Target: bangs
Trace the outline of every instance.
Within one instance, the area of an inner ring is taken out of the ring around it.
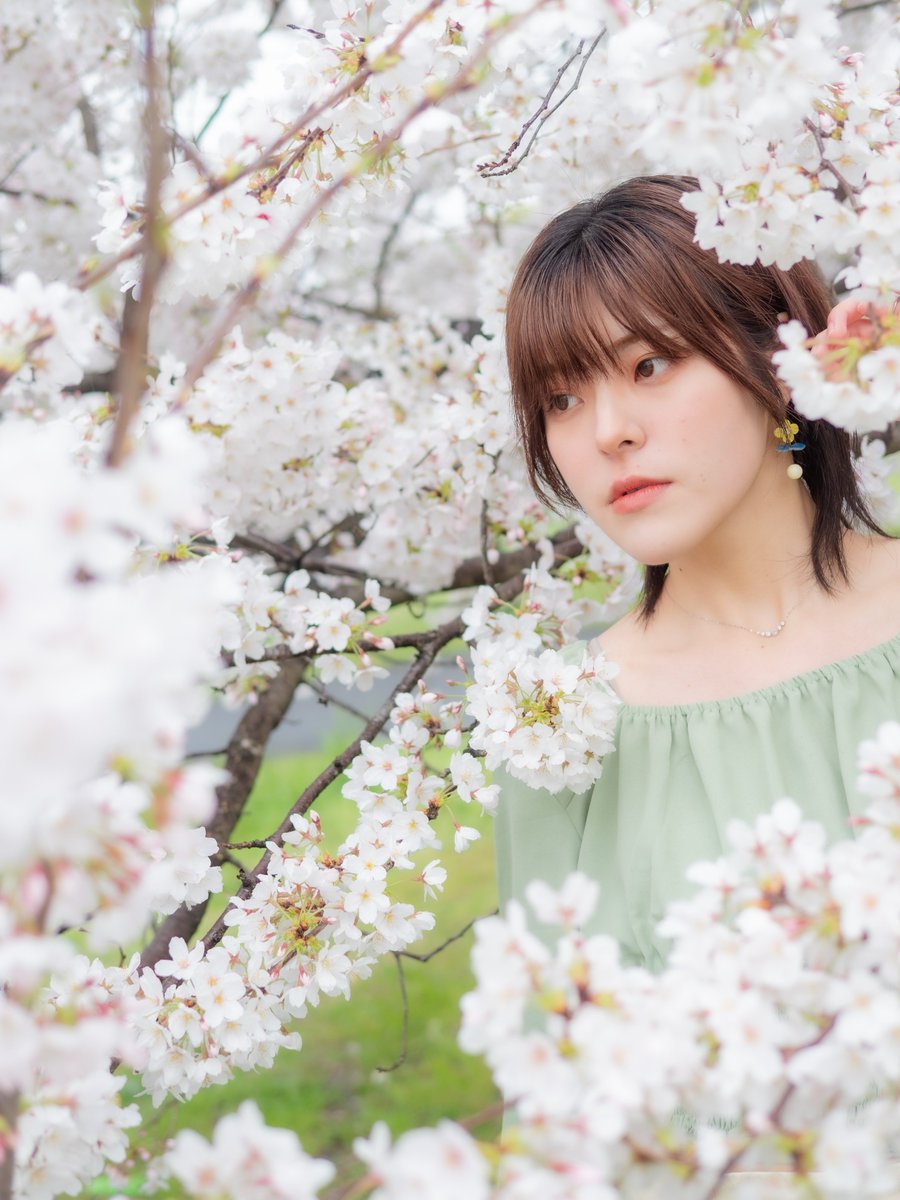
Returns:
[[[607,313],[629,334],[672,359],[684,358],[693,348],[687,334],[696,322],[670,302],[674,294],[684,296],[685,289],[672,265],[644,246],[599,246],[580,238],[546,260],[535,262],[511,295],[507,319],[507,342],[513,392],[525,407],[542,409],[549,391],[577,385],[597,376],[604,377],[622,369],[617,346],[624,334],[613,335],[603,321]]]

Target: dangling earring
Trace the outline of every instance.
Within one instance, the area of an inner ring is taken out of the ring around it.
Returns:
[[[786,417],[781,425],[775,428],[774,434],[781,444],[776,447],[779,452],[790,452],[805,450],[805,443],[794,440],[799,431],[799,425]],[[799,463],[793,462],[787,467],[787,475],[792,479],[797,480],[802,477],[803,469]]]

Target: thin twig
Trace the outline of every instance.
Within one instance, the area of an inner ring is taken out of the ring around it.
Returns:
[[[530,152],[536,139],[544,125],[559,109],[578,88],[588,61],[606,33],[605,27],[591,44],[586,53],[582,54],[587,39],[582,40],[574,52],[560,67],[549,89],[538,108],[523,126],[519,134],[497,162],[478,164],[477,171],[482,177],[490,178],[513,173]],[[573,83],[567,91],[552,108],[548,106],[553,95],[570,66],[580,55],[582,60]],[[536,125],[532,135],[516,162],[509,162],[532,125]]]
[[[847,199],[855,212],[860,212],[860,203],[858,197],[859,189],[854,187],[831,161],[827,155],[821,130],[810,118],[804,118],[804,126],[809,130],[813,137],[820,155],[820,168],[829,171],[835,179],[838,185],[838,194],[840,199]]]
[[[34,145],[21,153],[17,158],[0,178],[0,186],[5,186],[19,168],[36,150],[38,146]]]
[[[177,130],[173,130],[171,135],[174,146],[181,150],[187,160],[192,163],[199,175],[209,183],[214,180],[214,176],[196,144],[183,136]]]
[[[898,0],[868,0],[868,2],[854,6],[841,8],[838,12],[838,18],[873,9],[890,5],[894,6]]]
[[[749,1138],[731,1154],[720,1170],[710,1190],[701,1200],[714,1200],[727,1181],[727,1176],[737,1165],[755,1142]],[[820,1044],[829,1034],[836,1023],[836,1018],[831,1017],[816,1036],[808,1042],[792,1049],[790,1057],[809,1050]],[[773,1125],[778,1126],[786,1104],[796,1089],[796,1084],[791,1082],[786,1087],[772,1111],[769,1115]]]
[[[409,1008],[402,957],[425,963],[467,934],[481,917],[476,917],[469,921],[466,925],[430,951],[424,954],[415,954],[404,950],[392,952],[397,965],[402,1003],[402,1023],[401,1048],[397,1057],[389,1066],[374,1068],[381,1073],[389,1073],[400,1067],[407,1060],[408,1046]],[[494,909],[488,916],[495,915],[498,910]]]
[[[189,752],[183,756],[183,761],[190,761],[198,759],[202,759],[220,757],[224,756],[227,752],[227,746],[217,750],[197,750]]]
[[[300,565],[306,566],[306,558],[341,533],[351,533],[354,545],[358,545],[364,536],[359,523],[359,514],[354,512],[345,515],[314,537],[308,529],[303,530],[311,539],[308,545],[298,552]]]
[[[324,138],[324,131],[320,126],[306,132],[300,141],[283,159],[278,168],[272,176],[263,178],[248,189],[250,194],[260,199],[266,194],[273,195],[293,167],[303,160],[311,148]]]
[[[479,921],[491,916],[497,915],[498,909],[495,908],[490,912],[482,916],[473,918],[457,931],[431,950],[421,955],[404,950],[393,952],[396,954],[425,964],[449,946],[464,937],[473,927]]]
[[[319,703],[326,706],[333,705],[364,723],[369,720],[369,715],[346,701],[338,698],[328,691],[318,678],[310,677],[305,681],[308,687],[319,696]]]
[[[323,1195],[322,1200],[355,1200],[373,1189],[382,1181],[374,1172],[367,1172],[366,1174],[339,1187]]]
[[[371,572],[364,569],[355,567],[324,557],[318,557],[305,551],[301,556],[302,566],[310,572],[334,575],[341,575],[365,581],[371,578]]]
[[[501,581],[511,578],[536,562],[539,557],[539,551],[530,543],[522,548],[501,554],[496,563],[492,564],[494,578]],[[464,560],[455,569],[453,577],[443,590],[452,591],[478,586],[486,582],[482,554],[478,553]],[[345,575],[363,580],[371,578],[371,572],[346,566],[338,561],[314,558],[310,562],[305,556],[302,564],[315,573],[338,575]],[[574,535],[574,526],[569,526],[551,537],[557,563],[580,554],[584,547]]]
[[[400,1052],[394,1061],[388,1066],[384,1067],[376,1066],[375,1070],[384,1075],[397,1069],[406,1061],[408,1050],[408,1035],[409,1013],[408,999],[404,972],[401,955],[402,952],[392,951],[393,956],[397,967],[402,1007],[401,1042]]]
[[[33,199],[51,206],[63,206],[73,208],[78,208],[77,202],[69,198],[54,197],[38,191],[29,189],[17,189],[4,186],[0,186],[0,194],[15,198],[26,198]]]
[[[375,300],[374,310],[377,315],[385,312],[383,295],[384,285],[384,280],[390,253],[403,226],[411,213],[419,194],[416,190],[412,190],[401,212],[391,226],[381,246],[373,277],[373,288]]]
[[[194,143],[199,146],[200,142],[219,115],[232,94],[232,90],[228,89],[218,99],[213,109],[204,122],[194,139]],[[269,17],[262,29],[256,35],[257,41],[271,30],[278,15],[286,0],[272,0],[272,5]]]
[[[471,1130],[499,1117],[511,1106],[512,1102],[500,1100],[467,1118],[457,1119],[456,1123],[466,1130]]]

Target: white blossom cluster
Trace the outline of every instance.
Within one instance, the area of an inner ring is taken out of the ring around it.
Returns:
[[[800,322],[792,321],[780,328],[779,333],[785,348],[773,356],[779,375],[789,387],[797,409],[811,419],[823,419],[861,433],[883,430],[896,414],[898,389],[900,385],[900,317],[888,315],[883,318],[885,331],[864,345],[852,337],[830,343],[824,353],[818,351]]]
[[[445,320],[391,322],[364,339],[349,363],[335,342],[320,339],[316,344],[273,331],[255,351],[246,347],[239,327],[182,408],[191,428],[206,442],[213,465],[210,506],[223,534],[250,532],[294,546],[299,554],[324,542],[334,566],[342,564],[422,593],[449,583],[458,562],[478,553],[480,522],[485,519],[494,539],[515,548],[546,531],[549,520],[531,494],[512,444],[505,379],[498,357],[503,348],[480,336],[469,345]],[[184,366],[165,357],[152,390],[152,402],[164,409],[176,403]],[[349,368],[366,376],[351,386],[335,377]],[[328,536],[353,516],[359,531]]]
[[[2,842],[3,894],[13,904],[19,878],[30,875],[29,913],[45,929],[92,918],[91,935],[98,945],[135,936],[146,925],[149,902],[167,895],[177,904],[206,878],[191,867],[209,853],[196,826],[207,818],[218,773],[202,763],[182,767],[184,729],[205,710],[204,682],[217,667],[230,620],[227,606],[236,599],[225,561],[214,558],[178,570],[137,571],[134,559],[142,535],[153,541],[179,520],[196,521],[200,481],[187,475],[163,488],[169,470],[196,470],[198,448],[176,423],[159,423],[121,471],[95,471],[78,463],[72,429],[62,421],[43,426],[8,418],[0,431],[0,553],[4,620],[0,626],[0,676],[6,701],[1,737],[5,787],[22,800],[6,816]],[[26,556],[32,567],[25,578],[17,566]]]
[[[434,925],[434,915],[390,894],[397,872],[411,872],[429,895],[441,889],[447,873],[436,859],[421,867],[412,856],[440,845],[431,823],[454,790],[466,802],[475,799],[488,806],[494,798],[474,759],[452,765],[449,781],[427,772],[420,756],[429,734],[412,717],[413,698],[401,696],[390,742],[382,747],[363,742],[361,754],[348,766],[343,794],[357,805],[361,815],[355,829],[333,855],[324,849],[319,815],[291,817],[292,830],[268,845],[269,862],[248,896],[234,898],[224,916],[226,935],[208,950],[173,938],[167,958],[150,969],[133,962],[125,988],[140,1014],[134,1023],[144,1085],[157,1104],[171,1093],[187,1098],[207,1084],[227,1081],[233,1071],[268,1067],[280,1048],[300,1048],[301,1038],[289,1026],[325,996],[349,998],[353,980],[367,977],[378,956],[406,947]],[[479,834],[457,822],[454,840],[460,850]]]
[[[170,268],[165,277],[162,298],[174,304],[185,297],[216,298],[229,286],[241,284],[260,262],[273,256],[295,221],[303,201],[303,185],[293,177],[285,180],[263,206],[253,192],[235,186],[206,200],[207,182],[192,162],[177,163],[165,181],[162,202],[165,212],[173,214],[184,207],[186,213],[175,223]],[[106,186],[99,191],[101,232],[94,238],[98,251],[111,255],[133,247],[142,234],[142,224],[133,216],[140,206],[139,194],[130,196],[123,189]],[[136,289],[140,279],[140,258],[130,256],[121,267],[120,280],[123,289]],[[282,260],[286,268],[298,265],[308,248],[308,237],[299,239],[289,255]],[[232,164],[222,163],[225,172]]]
[[[94,1070],[92,1065],[90,1074],[61,1083],[54,1083],[38,1089],[30,1105],[20,1117],[16,1147],[17,1167],[15,1183],[17,1193],[41,1200],[49,1200],[58,1195],[72,1195],[80,1192],[85,1182],[126,1159],[129,1148],[129,1130],[140,1124],[140,1115],[135,1105],[121,1106],[118,1096],[125,1082],[124,1076],[115,1077],[108,1072]]]
[[[81,382],[85,366],[95,357],[95,341],[99,331],[90,305],[82,294],[61,282],[42,283],[34,274],[27,272],[18,276],[11,286],[0,286],[0,387],[4,385],[3,406],[25,409],[43,406],[49,397],[58,395],[61,388]]]
[[[181,1131],[164,1157],[156,1166],[155,1181],[175,1178],[187,1194],[200,1200],[218,1200],[222,1197],[238,1200],[312,1200],[334,1175],[332,1164],[306,1155],[293,1131],[266,1126],[254,1102],[245,1101],[234,1114],[223,1118],[216,1125],[211,1142],[191,1131]],[[490,1193],[488,1162],[471,1137],[456,1124],[445,1120],[435,1129],[419,1129],[402,1134],[394,1143],[385,1123],[378,1122],[368,1138],[356,1138],[353,1149],[367,1169],[368,1193],[378,1200],[404,1200],[412,1195],[430,1200],[450,1200],[464,1195],[468,1200],[486,1200]]]
[[[896,68],[890,43],[864,58],[852,55],[844,64],[830,63],[836,79],[824,87],[798,123],[793,137],[767,145],[760,139],[747,144],[739,170],[704,175],[702,192],[685,199],[685,207],[697,214],[697,240],[702,246],[715,249],[721,259],[749,263],[757,259],[787,267],[800,258],[859,250],[860,256],[846,276],[849,287],[896,288],[898,283],[896,247],[892,231],[896,220],[884,210],[897,176],[898,129]]]
[[[217,1121],[211,1142],[191,1131],[179,1131],[160,1165],[163,1172],[177,1181],[187,1195],[204,1200],[311,1200],[334,1176],[334,1167],[324,1160],[312,1158],[303,1152],[295,1135],[287,1130],[268,1127],[253,1101],[244,1101],[236,1112]]]
[[[207,950],[201,941],[191,949],[179,937],[170,941],[169,956],[150,969],[133,960],[124,975],[116,968],[117,985],[130,999],[135,1050],[145,1088],[158,1105],[171,1093],[186,1099],[206,1084],[227,1082],[234,1071],[269,1067],[279,1049],[300,1049],[301,1037],[292,1026],[324,997],[350,996],[353,981],[367,977],[378,956],[407,947],[434,926],[434,915],[392,895],[398,873],[410,873],[430,897],[442,889],[447,873],[436,858],[422,865],[418,853],[441,846],[432,823],[443,808],[451,811],[455,848],[460,852],[479,836],[477,829],[462,824],[451,810],[454,797],[464,804],[474,801],[489,811],[495,806],[498,788],[487,783],[479,760],[457,751],[443,776],[429,772],[422,755],[430,740],[458,744],[460,702],[443,703],[441,697],[423,690],[397,696],[388,742],[381,747],[363,741],[360,754],[347,766],[343,795],[359,808],[359,823],[334,854],[325,850],[319,815],[293,815],[289,832],[269,844],[266,869],[247,896],[233,898],[224,916],[225,936]]]
[[[604,756],[613,750],[619,700],[609,683],[618,669],[601,654],[585,650],[577,662],[569,661],[561,652],[546,650],[536,657],[502,653],[490,644],[480,646],[473,652],[474,682],[467,691],[467,707],[477,724],[470,737],[470,746],[484,752],[487,767],[493,770],[502,764],[511,776],[554,793],[567,788],[576,793],[585,792],[601,774]]]
[[[886,452],[886,445],[880,438],[868,436],[862,439],[860,453],[855,462],[855,469],[860,488],[876,520],[883,528],[891,529],[900,516],[900,496],[891,485],[892,459]]]
[[[897,28],[880,9],[845,20],[835,2],[780,0],[759,11],[727,0],[555,1],[407,0],[159,0],[153,8],[168,172],[162,184],[164,271],[149,333],[148,390],[116,470],[105,465],[116,409],[111,372],[142,297],[138,242],[146,223],[141,73],[146,47],[131,5],[103,0],[0,1],[4,91],[0,143],[0,695],[5,793],[0,830],[0,1101],[17,1096],[16,1129],[0,1126],[0,1156],[14,1151],[16,1200],[74,1193],[108,1164],[126,1161],[135,1108],[121,1105],[112,1059],[139,1071],[154,1100],[187,1095],[300,1044],[294,1023],[323,997],[346,996],[379,955],[410,945],[434,921],[394,887],[415,879],[429,897],[444,885],[435,817],[447,813],[457,851],[476,838],[459,805],[497,806],[494,766],[550,790],[588,788],[611,748],[617,710],[610,663],[571,643],[586,619],[610,619],[635,596],[636,568],[584,523],[575,528],[584,549],[558,576],[551,518],[531,496],[510,423],[501,330],[504,289],[527,239],[551,213],[621,175],[658,169],[702,172],[697,238],[724,258],[788,262],[817,251],[857,294],[887,307],[898,287]],[[704,890],[668,918],[676,953],[659,981],[619,967],[611,943],[576,933],[593,897],[584,880],[532,898],[565,929],[555,956],[526,934],[521,913],[485,927],[464,1038],[484,1049],[524,1123],[496,1178],[470,1136],[452,1123],[391,1140],[382,1128],[357,1147],[379,1200],[453,1196],[603,1196],[630,1174],[708,1180],[741,1148],[750,1162],[761,1146],[874,1192],[882,1168],[897,1080],[897,727],[885,727],[863,756],[873,807],[858,843],[830,849],[784,804],[721,865],[698,872]],[[477,589],[464,614],[475,670],[466,701],[421,687],[395,697],[387,739],[363,741],[343,787],[360,818],[341,848],[327,854],[314,813],[299,817],[225,916],[223,937],[208,949],[173,939],[162,963],[112,966],[81,955],[133,944],[154,920],[223,886],[207,823],[223,773],[185,760],[185,732],[203,716],[213,687],[235,699],[260,694],[283,656],[309,656],[319,680],[366,688],[381,672],[386,594],[426,594],[504,568],[504,554],[530,548],[540,557],[519,602],[501,606],[494,588]],[[208,1144],[182,1134],[163,1168],[189,1195],[314,1195],[331,1174],[247,1108]],[[897,415],[897,329],[886,320],[866,346],[839,346],[848,378],[837,379],[794,328],[781,366],[802,411],[873,432]],[[249,282],[262,289],[192,389],[183,383],[222,308]],[[677,1104],[699,1119],[729,1113],[737,1130],[670,1133]],[[886,468],[873,439],[859,463],[887,508]],[[591,607],[571,589],[584,582],[608,588],[603,607]],[[879,1093],[852,1129],[842,1114],[871,1087]],[[519,1021],[537,994],[550,1015],[543,1029]],[[430,746],[453,751],[444,772],[425,763]],[[478,169],[509,151],[507,176]]]
[[[606,591],[593,619],[608,623],[614,622],[632,608],[643,586],[643,572],[640,565],[620,548],[592,522],[582,519],[575,522],[574,533],[583,546],[583,552],[567,562],[562,573],[575,585],[587,582],[604,584]]]
[[[217,668],[237,590],[229,583],[227,559],[152,569],[141,547],[175,538],[202,519],[200,447],[179,422],[161,422],[147,431],[124,467],[112,472],[84,460],[74,426],[65,420],[34,421],[8,414],[0,428],[0,689],[5,698],[0,730],[5,796],[0,844],[0,1026],[4,1048],[0,1092],[18,1095],[20,1115],[15,1139],[17,1194],[44,1197],[75,1190],[108,1162],[124,1158],[136,1111],[118,1104],[122,1080],[109,1076],[111,1058],[134,1062],[133,1007],[121,972],[89,961],[63,935],[74,927],[88,946],[102,950],[140,938],[152,913],[166,913],[221,888],[220,868],[209,865],[215,845],[203,832],[222,773],[203,763],[183,764],[185,731],[207,707],[206,681]]]
[[[689,872],[698,888],[693,898],[672,904],[660,928],[673,941],[667,968],[659,975],[621,965],[613,938],[583,933],[597,898],[598,884],[580,875],[571,876],[558,893],[537,882],[528,895],[537,919],[561,933],[552,950],[529,930],[521,907],[479,923],[473,956],[478,988],[463,1000],[462,1046],[487,1058],[504,1099],[515,1106],[518,1122],[504,1134],[496,1196],[619,1196],[667,1179],[670,1195],[706,1196],[725,1170],[791,1166],[829,1196],[875,1196],[891,1189],[900,1075],[900,870],[899,725],[888,722],[860,750],[861,786],[874,797],[859,838],[826,847],[824,831],[787,799],[751,826],[735,820],[727,831],[733,849],[717,862],[697,865]]]
[[[309,587],[310,575],[302,568],[286,576],[268,571],[260,558],[244,555],[233,564],[230,575],[241,585],[240,600],[233,608],[234,619],[228,640],[222,644],[233,660],[211,680],[228,702],[238,702],[259,690],[279,672],[275,654],[305,654],[314,659],[316,672],[323,684],[337,680],[344,686],[368,691],[375,679],[386,677],[388,671],[373,660],[370,651],[391,650],[393,642],[377,632],[389,603],[376,580],[365,581],[363,598],[358,604],[348,597],[332,595]]]
[[[383,1122],[353,1145],[367,1172],[359,1190],[380,1200],[516,1199],[537,1195],[563,1200],[654,1194],[700,1198],[715,1195],[729,1178],[740,1196],[763,1194],[751,1173],[789,1167],[826,1197],[885,1196],[895,1184],[896,1106],[900,1082],[900,924],[897,919],[900,842],[900,724],[888,723],[860,748],[861,788],[873,797],[859,838],[826,847],[824,831],[785,799],[752,826],[735,820],[728,831],[732,848],[721,860],[693,867],[696,895],[671,905],[661,930],[673,940],[669,964],[660,975],[620,964],[616,941],[602,934],[585,934],[601,885],[576,873],[557,890],[535,881],[527,894],[537,920],[553,932],[553,943],[535,936],[520,905],[478,923],[473,956],[477,987],[463,999],[462,1046],[487,1058],[511,1117],[497,1144],[486,1144],[452,1121],[392,1138]],[[218,1125],[211,1144],[191,1132],[180,1134],[161,1166],[192,1195],[283,1195],[287,1186],[311,1196],[330,1179],[329,1165],[306,1157],[294,1133],[265,1129],[255,1108],[246,1105]],[[733,1171],[751,1171],[742,1183]]]
[[[538,565],[526,572],[522,597],[514,604],[502,604],[492,587],[480,587],[462,616],[466,623],[464,637],[473,643],[473,678],[466,691],[466,712],[476,722],[470,734],[470,747],[482,753],[489,771],[503,765],[512,776],[555,793],[566,787],[578,793],[587,789],[601,774],[603,757],[614,748],[613,738],[619,702],[609,682],[618,669],[600,653],[584,648],[576,657],[568,646],[586,620],[596,615],[601,606],[590,600],[574,599],[570,585]],[[552,545],[546,543],[545,558],[552,564]]]
[[[603,606],[589,599],[575,597],[570,586],[564,581],[550,574],[548,568],[553,562],[553,544],[546,541],[537,544],[543,553],[542,561],[524,573],[522,594],[515,602],[502,603],[492,587],[484,586],[477,588],[470,603],[461,615],[466,624],[463,633],[465,640],[472,643],[490,642],[502,651],[517,648],[526,653],[539,651],[544,648],[558,648],[575,638],[586,621],[598,619],[603,611]]]

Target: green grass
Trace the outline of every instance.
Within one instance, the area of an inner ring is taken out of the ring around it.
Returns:
[[[484,1062],[461,1053],[456,1043],[460,996],[473,985],[468,961],[473,936],[470,932],[426,963],[403,960],[409,1008],[407,1060],[389,1074],[379,1071],[400,1056],[403,1032],[402,1004],[396,961],[390,955],[379,963],[370,979],[356,983],[350,1000],[327,998],[296,1026],[305,1043],[299,1052],[282,1051],[272,1070],[237,1074],[227,1085],[209,1087],[186,1103],[170,1102],[155,1111],[147,1098],[141,1099],[144,1138],[153,1152],[178,1129],[192,1128],[208,1136],[217,1119],[250,1097],[258,1104],[268,1123],[295,1130],[309,1153],[328,1156],[352,1172],[352,1138],[368,1133],[375,1120],[385,1120],[394,1134],[445,1117],[466,1117],[493,1105],[497,1097]],[[436,929],[411,949],[420,954],[441,943],[475,917],[488,913],[497,906],[490,821],[470,806],[457,806],[456,819],[479,828],[483,838],[462,856],[450,849],[441,856],[449,874],[445,892],[424,905],[421,884],[406,883],[391,893],[434,910],[437,917]],[[267,761],[233,840],[239,841],[262,837],[274,830],[292,801],[342,742],[316,752]],[[317,804],[329,845],[335,846],[355,825],[355,809],[333,785]],[[252,864],[258,851],[243,851],[240,858]],[[497,1121],[482,1127],[488,1137],[497,1130]]]

